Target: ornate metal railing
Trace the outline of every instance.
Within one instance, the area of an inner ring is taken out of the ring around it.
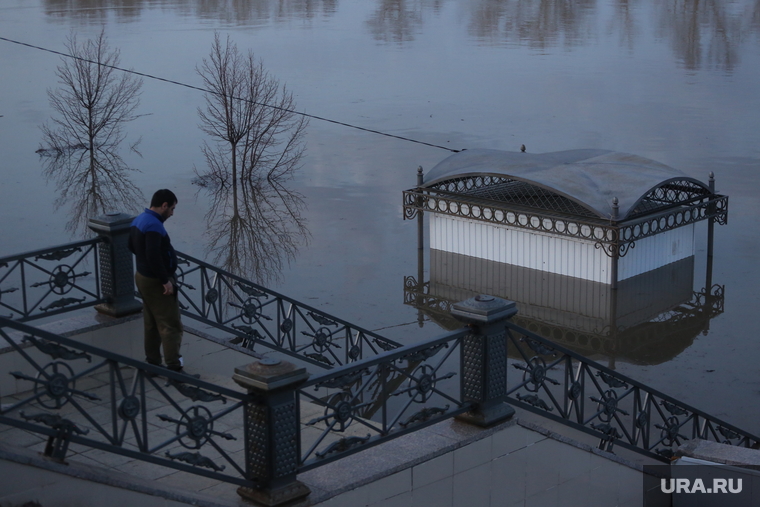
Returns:
[[[400,344],[268,289],[185,254],[179,253],[180,267],[178,274],[180,306],[184,315],[237,336],[236,342],[252,351],[255,344],[271,348],[323,368],[331,368],[355,362],[401,346]]]
[[[400,347],[399,343],[330,315],[185,254],[179,254],[181,265],[178,273],[180,305],[184,315],[237,336],[232,342],[252,351],[256,344],[271,348],[324,368],[332,368]],[[0,312],[0,316],[19,321],[27,321],[98,305],[99,311],[117,317],[138,311],[142,305],[135,298],[132,257],[125,245],[130,219],[127,215],[116,215],[93,222],[100,237],[7,257],[0,259]]]
[[[469,331],[464,329],[443,335],[419,345],[410,346],[315,376],[297,389],[297,401],[302,417],[307,414],[306,426],[300,428],[299,443],[299,473],[468,411],[473,404],[463,399],[460,389],[463,339]]]
[[[100,278],[97,245],[103,241],[97,238],[7,257],[0,259],[0,316],[20,321],[27,321],[93,306],[105,302],[101,294]]]
[[[242,441],[244,429],[244,406],[250,398],[245,394],[166,370],[4,318],[0,318],[0,343],[16,354],[12,371],[3,373],[0,403],[0,423],[49,437],[43,454],[59,460],[65,459],[70,444],[97,449],[243,486],[253,485],[245,477],[245,460],[230,451],[230,441]]]
[[[520,229],[549,233],[593,242],[609,256],[623,256],[637,241],[659,233],[712,218],[720,224],[726,224],[728,213],[728,197],[719,195],[701,197],[696,200],[652,214],[623,221],[594,219],[561,214],[514,205],[507,206],[503,203],[448,192],[417,188],[403,192],[404,219],[411,219],[421,212],[430,212],[499,224]]]
[[[556,344],[511,322],[507,322],[507,339],[511,357],[519,356],[522,361],[512,361],[510,373],[517,370],[518,375],[508,375],[508,398],[510,403],[600,438],[599,448],[610,450],[616,445],[665,461],[673,457],[673,450],[684,441],[697,438],[746,447],[760,446],[760,438],[619,373]]]

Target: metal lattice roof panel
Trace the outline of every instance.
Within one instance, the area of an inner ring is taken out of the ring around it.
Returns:
[[[613,213],[613,198],[617,198],[619,209],[618,217],[622,219],[640,213],[645,209],[657,208],[649,200],[654,190],[667,187],[670,182],[683,182],[702,193],[711,193],[706,185],[676,169],[646,158],[630,154],[604,150],[583,149],[539,154],[480,149],[464,151],[451,156],[436,165],[424,177],[422,188],[434,188],[465,178],[484,176],[496,177],[492,181],[502,183],[506,180],[521,181],[558,197],[552,204],[544,196],[539,206],[543,209],[568,212],[568,204],[560,202],[568,199],[594,215],[603,218],[610,218]],[[475,196],[484,192],[484,186],[461,191],[463,196]],[[502,199],[511,200],[515,193],[504,193]],[[579,209],[571,214],[584,215]]]

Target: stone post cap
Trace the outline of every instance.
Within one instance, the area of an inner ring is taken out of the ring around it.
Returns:
[[[87,226],[92,230],[99,233],[107,233],[129,228],[134,217],[135,216],[119,212],[110,213],[96,217],[90,218]]]
[[[507,300],[493,296],[485,295],[482,294],[455,304],[452,307],[451,313],[456,319],[469,324],[486,324],[506,319],[516,314],[518,310],[514,301]]]
[[[258,391],[272,391],[300,383],[308,379],[309,374],[305,368],[298,368],[292,363],[274,358],[265,357],[259,361],[235,368],[233,379],[236,383],[249,390]]]

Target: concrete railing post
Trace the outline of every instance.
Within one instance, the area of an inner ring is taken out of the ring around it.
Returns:
[[[310,494],[309,488],[297,480],[298,452],[298,410],[295,389],[310,376],[305,368],[297,368],[293,363],[266,358],[235,370],[233,380],[247,390],[253,399],[246,405],[244,420],[246,479],[254,483],[253,487],[239,487],[238,494],[249,501],[268,506],[277,506],[303,498]]]
[[[89,219],[88,227],[106,240],[98,246],[101,294],[109,301],[95,307],[98,312],[115,317],[119,317],[141,311],[142,303],[135,298],[134,272],[132,255],[127,246],[131,221],[133,217],[123,213],[115,213]]]
[[[456,417],[460,420],[481,426],[489,426],[508,419],[514,415],[515,411],[505,400],[507,392],[507,343],[504,322],[518,312],[514,302],[486,295],[480,295],[453,305],[451,313],[454,317],[468,325],[472,331],[464,338],[461,348],[461,362],[462,366],[461,394],[463,400],[475,402],[474,410]]]

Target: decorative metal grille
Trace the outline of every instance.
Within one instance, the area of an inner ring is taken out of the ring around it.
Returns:
[[[98,257],[96,247],[102,240],[92,239],[7,257],[0,259],[0,316],[20,321],[26,321],[58,314],[96,305],[107,301],[101,295]]]
[[[235,342],[250,350],[257,344],[277,350],[323,368],[333,368],[400,347],[398,343],[308,306],[185,254],[179,254],[180,266],[178,273],[180,306],[183,314],[194,319],[236,335]]]
[[[727,224],[728,208],[728,197],[716,195],[697,195],[692,200],[680,201],[678,205],[660,206],[656,212],[647,214],[639,213],[634,217],[619,222],[590,217],[586,214],[567,214],[571,206],[561,203],[560,195],[552,199],[553,203],[549,209],[537,209],[527,205],[526,200],[511,202],[500,202],[483,199],[473,199],[470,194],[457,194],[420,188],[403,192],[404,219],[412,219],[420,212],[430,212],[470,219],[590,241],[610,256],[622,256],[641,239],[706,219],[713,219],[720,224]],[[639,204],[642,210],[658,199],[676,199],[671,195],[679,192],[678,188],[657,189]]]
[[[411,346],[313,377],[297,390],[300,412],[307,425],[300,428],[301,455],[299,473],[454,416],[469,410],[472,405],[461,399],[459,374],[460,368],[460,348],[467,330],[460,330],[434,339],[419,345]]]
[[[591,219],[598,218],[597,214],[580,204],[566,197],[537,186],[519,180],[506,180],[506,181],[474,189],[467,193],[468,200],[478,198],[494,202],[511,203],[528,208],[583,217]]]
[[[11,362],[17,370],[8,372],[15,380],[16,389],[4,389],[0,402],[0,423],[24,430],[47,436],[46,455],[63,461],[68,452],[83,452],[89,449],[97,449],[247,487],[252,485],[245,477],[243,458],[231,452],[228,442],[243,439],[243,413],[247,398],[244,394],[93,347],[4,318],[0,318],[0,341],[17,355]]]
[[[508,375],[508,398],[510,403],[593,435],[600,439],[599,447],[611,451],[617,445],[663,461],[668,461],[673,455],[674,449],[685,441],[697,438],[746,447],[760,445],[760,438],[644,385],[560,346],[509,321],[506,325],[510,356],[521,358],[511,363],[513,368]]]
[[[558,214],[594,219],[602,218],[594,211],[567,197],[532,183],[504,177],[485,175],[465,176],[443,181],[431,186],[417,189],[426,193],[447,195],[457,197],[464,202],[477,202],[479,199],[492,202],[483,204],[502,204],[510,208],[521,207],[551,215]],[[674,205],[690,205],[695,202],[709,198],[713,195],[708,188],[693,181],[685,180],[672,180],[664,183],[643,196],[628,218],[663,210]]]

